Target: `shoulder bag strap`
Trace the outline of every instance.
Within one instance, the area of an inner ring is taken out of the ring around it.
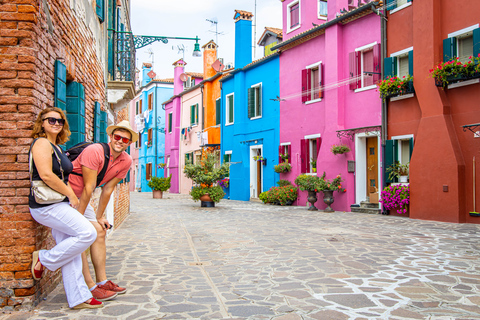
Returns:
[[[34,144],[38,138],[36,138],[32,143],[30,147],[29,154],[29,169],[30,183],[32,183],[32,176],[33,175],[32,168],[32,163],[33,159],[32,150]],[[57,152],[56,147],[50,142],[51,144],[56,157],[59,164],[62,177],[62,181],[64,181],[64,171],[61,164],[61,160],[58,155]]]

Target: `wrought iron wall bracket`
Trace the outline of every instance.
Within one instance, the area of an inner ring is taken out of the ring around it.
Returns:
[[[338,130],[337,133],[337,137],[340,138],[348,138],[352,140],[353,141],[354,140],[354,136],[359,133],[365,133],[368,135],[373,135],[377,136],[380,135],[381,130],[381,126],[372,126],[370,127],[363,127],[350,129],[342,130]]]
[[[476,135],[478,130],[476,130],[480,127],[480,123],[478,123],[476,124],[466,125],[462,126],[463,131],[466,132],[468,130],[472,132],[472,133]]]

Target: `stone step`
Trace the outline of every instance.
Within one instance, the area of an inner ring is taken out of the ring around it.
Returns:
[[[371,203],[369,202],[363,201],[360,203],[360,207],[365,208],[369,208],[378,209],[380,207],[378,203]]]
[[[377,208],[373,208],[357,207],[351,207],[351,212],[362,213],[375,214],[379,214],[381,213],[381,209]]]

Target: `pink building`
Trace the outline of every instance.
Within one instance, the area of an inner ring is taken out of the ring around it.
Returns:
[[[331,179],[340,174],[344,180],[341,186],[348,191],[335,193],[333,209],[339,211],[351,211],[350,205],[366,205],[372,193],[382,189],[381,174],[381,112],[382,104],[375,84],[381,77],[381,18],[374,12],[378,2],[342,0],[317,1],[305,0],[283,0],[283,42],[273,47],[281,52],[280,61],[280,152],[289,153],[292,166],[292,172],[280,175],[281,179],[293,180],[302,173],[321,176],[326,171],[326,179]],[[349,153],[334,155],[331,151],[331,146],[345,143],[351,150]],[[306,205],[307,192],[301,192],[297,205]],[[315,205],[320,209],[327,207],[320,199]],[[359,7],[348,5],[354,2]],[[317,197],[324,197],[321,192]]]
[[[162,103],[165,109],[166,124],[165,133],[165,150],[166,176],[172,175],[170,193],[179,193],[180,189],[180,174],[183,174],[183,169],[180,163],[180,155],[181,119],[182,92],[194,86],[203,80],[203,75],[199,73],[187,72],[184,71],[186,63],[181,59],[174,63],[174,94],[169,100]]]

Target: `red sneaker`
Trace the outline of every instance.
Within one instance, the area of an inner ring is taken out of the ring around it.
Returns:
[[[99,301],[107,301],[113,299],[117,296],[117,293],[112,291],[107,290],[97,285],[97,287],[93,290],[91,290],[91,292],[94,298]]]
[[[103,302],[98,301],[94,298],[93,297],[89,303],[85,302],[75,306],[71,309],[90,309],[99,308],[103,307]]]
[[[96,286],[106,290],[112,291],[118,294],[122,294],[126,293],[127,289],[122,287],[120,287],[116,284],[109,280],[104,284],[102,285],[98,285]]]

